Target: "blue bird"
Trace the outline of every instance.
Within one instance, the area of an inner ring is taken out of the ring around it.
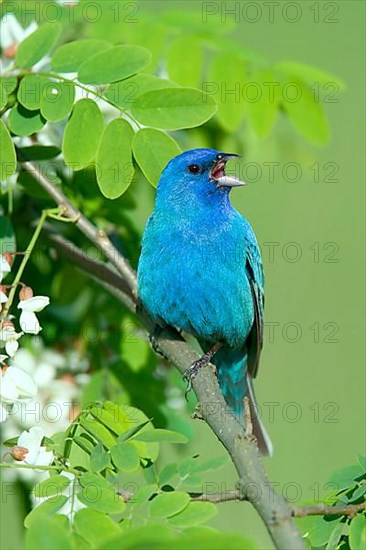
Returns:
[[[187,151],[172,159],[165,168],[158,183],[155,208],[145,228],[138,268],[138,294],[143,305],[158,325],[170,325],[193,335],[201,345],[204,355],[188,369],[186,376],[190,382],[201,367],[211,361],[216,368],[219,385],[227,403],[240,422],[244,424],[244,397],[248,397],[253,430],[261,453],[269,455],[273,452],[271,442],[259,418],[252,381],[257,372],[263,339],[264,279],[260,253],[257,241],[250,224],[231,204],[229,194],[232,187],[244,185],[240,180],[225,174],[226,161],[238,155],[224,153],[211,149],[203,148]]]

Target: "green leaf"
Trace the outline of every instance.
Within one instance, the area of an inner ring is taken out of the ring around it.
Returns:
[[[74,527],[78,534],[91,544],[93,548],[97,547],[109,539],[118,536],[121,532],[120,527],[109,517],[105,514],[88,508],[89,509],[82,509],[75,514],[74,523]]]
[[[104,478],[98,474],[94,474],[90,472],[87,472],[80,477],[80,482],[83,487],[82,491],[77,496],[80,501],[87,506],[95,510],[107,513],[116,514],[123,512],[126,506],[125,502],[117,493],[117,489]]]
[[[16,135],[21,136],[28,136],[38,132],[42,129],[46,122],[39,111],[31,111],[24,108],[21,104],[17,104],[10,110],[8,122],[10,130]]]
[[[55,82],[49,81],[47,85],[44,86],[40,104],[41,113],[47,121],[57,122],[62,120],[68,116],[73,106],[75,98],[75,87],[73,83],[65,82]]]
[[[207,521],[214,517],[218,512],[217,507],[213,503],[207,502],[190,502],[188,506],[179,514],[169,518],[169,522],[173,525],[180,528],[198,525]]]
[[[105,50],[112,48],[112,44],[103,40],[86,39],[82,40],[77,40],[63,45],[56,50],[52,56],[51,65],[54,70],[64,73],[71,72],[77,72],[82,64],[89,58]]]
[[[245,64],[241,57],[230,52],[223,51],[217,54],[213,60],[208,80],[205,84],[205,91],[209,93],[211,98],[214,97],[218,106],[217,119],[222,128],[231,133],[239,128],[242,122],[245,112],[245,102],[243,98],[246,70]]]
[[[42,521],[37,522],[33,522],[29,529],[26,531],[25,542],[25,550],[42,550],[57,549],[68,550],[72,548],[70,541],[69,533],[67,529],[54,519],[42,518]]]
[[[13,76],[8,76],[10,77],[0,77],[0,82],[3,87],[4,88],[7,95],[9,96],[15,89],[17,87],[18,81],[17,77]]]
[[[103,445],[109,449],[115,445],[115,439],[108,429],[103,425],[97,421],[90,419],[84,418],[80,421],[80,425],[99,442],[103,443]]]
[[[183,86],[192,87],[197,87],[201,85],[202,79],[202,71],[203,49],[202,40],[194,36],[183,34],[173,40],[170,45],[167,55],[167,68],[169,76],[172,80]]]
[[[362,497],[366,494],[366,483],[363,483],[356,488],[349,499],[350,502],[352,502],[356,501]]]
[[[24,69],[31,67],[43,58],[52,48],[59,38],[62,28],[61,23],[55,22],[57,23],[45,23],[19,44],[16,54],[15,59],[17,66]]]
[[[31,110],[39,110],[44,87],[51,81],[48,78],[42,75],[32,73],[24,76],[21,81],[18,90],[17,96],[18,100],[26,109]]]
[[[203,460],[199,457],[193,458],[188,458],[184,459],[178,463],[178,472],[180,477],[184,478],[188,475],[204,472],[217,469],[221,467],[226,464],[228,460],[227,456],[223,455],[223,456],[216,457],[207,460]]]
[[[66,163],[72,166],[73,170],[80,170],[92,162],[95,158],[99,140],[103,129],[104,121],[102,113],[96,103],[90,99],[81,99],[75,105],[70,119],[66,127],[62,147]]]
[[[345,524],[341,523],[339,523],[334,526],[334,528],[329,537],[325,550],[333,550],[338,547],[338,544],[340,539],[343,534],[345,526]]]
[[[67,501],[68,497],[64,495],[61,495],[56,497],[52,497],[44,502],[36,506],[26,517],[24,521],[25,528],[28,528],[34,523],[42,522],[45,517],[51,517],[55,515],[64,505]]]
[[[150,485],[145,485],[140,488],[137,492],[133,494],[132,498],[128,502],[128,507],[134,507],[141,506],[148,502],[152,495],[156,493],[158,488],[157,484],[148,484]]]
[[[177,474],[177,465],[176,463],[173,463],[166,465],[159,474],[159,485],[162,486],[166,484],[173,476]]]
[[[8,95],[5,87],[1,81],[0,82],[0,109],[3,109],[7,103],[8,97]]]
[[[329,480],[330,483],[334,483],[337,487],[337,492],[340,492],[341,490],[349,488],[355,485],[357,479],[362,476],[363,472],[362,468],[359,464],[355,464],[338,470],[332,474]]]
[[[113,414],[104,408],[95,406],[89,410],[90,414],[95,420],[103,425],[111,432],[116,436],[120,434],[121,430],[121,426],[117,418],[115,418]]]
[[[281,62],[276,64],[275,68],[281,71],[291,77],[295,76],[305,81],[309,84],[313,84],[317,82],[320,84],[326,84],[333,83],[340,88],[338,89],[343,91],[346,87],[344,82],[333,74],[305,64],[294,62]]]
[[[95,547],[91,543],[86,541],[86,539],[74,531],[71,535],[71,541],[73,548],[73,549],[88,550],[93,548]]]
[[[181,550],[195,548],[195,550],[221,550],[223,549],[228,550],[257,550],[258,546],[254,542],[247,538],[237,534],[225,533],[216,532],[206,526],[196,527],[186,529],[178,539],[174,547],[177,550]]]
[[[360,465],[364,472],[366,472],[366,456],[362,455],[358,455],[358,460]]]
[[[135,118],[144,125],[171,130],[199,126],[211,118],[216,111],[217,107],[213,98],[197,89],[185,88],[168,88],[166,89],[149,91],[139,96],[137,101],[132,107],[132,112]]]
[[[134,169],[132,159],[132,151],[133,130],[126,120],[120,118],[111,121],[104,130],[101,137],[97,153],[96,164],[96,171],[98,184],[101,191],[104,196],[110,199],[114,199],[122,195],[128,188],[132,180],[134,173]]]
[[[55,495],[60,495],[69,485],[71,481],[68,477],[58,474],[49,477],[41,482],[36,484],[34,488],[34,493],[35,497],[40,498],[48,498]]]
[[[125,531],[116,538],[114,538],[103,544],[100,550],[156,550],[163,548],[170,550],[175,549],[175,540],[173,531],[164,525],[148,525],[135,529]],[[189,548],[195,548],[193,545]]]
[[[293,78],[289,84],[282,87],[282,104],[292,124],[301,136],[313,143],[318,144],[324,144],[328,142],[330,134],[323,107],[320,102],[315,99],[314,94],[302,80]]]
[[[167,517],[167,518],[181,512],[188,506],[190,502],[190,498],[188,494],[184,492],[180,491],[174,491],[167,493],[161,493],[151,501],[150,510],[151,516]]]
[[[302,531],[306,533],[305,537],[306,536],[309,540],[313,548],[314,547],[321,547],[327,544],[328,541],[337,524],[340,522],[341,518],[331,519],[332,520],[325,519],[320,516],[316,516],[312,517],[308,516],[309,517],[302,518],[301,523]]]
[[[150,74],[138,74],[119,82],[112,83],[104,94],[107,99],[120,107],[124,108],[131,109],[132,104],[136,102],[139,95],[148,91],[166,88],[171,88],[176,86],[173,82]]]
[[[272,70],[258,71],[250,78],[253,90],[253,96],[249,98],[249,87],[248,90],[248,95],[246,103],[251,123],[258,136],[264,138],[268,136],[272,129],[275,123],[279,105],[280,91],[279,83],[276,82],[274,74]]]
[[[175,140],[165,133],[159,130],[151,128],[142,128],[135,134],[132,147],[135,158],[141,169],[148,180],[156,187],[162,172],[169,160],[182,152]]]
[[[117,446],[112,447],[111,452],[112,459],[117,469],[124,471],[130,472],[135,471],[139,468],[140,464],[140,458],[135,446],[129,442],[123,442],[116,445]]]
[[[118,423],[120,434],[124,433],[131,434],[131,430],[138,429],[143,424],[150,421],[143,412],[133,407],[126,405],[118,405],[117,403],[113,403],[106,401],[108,402],[104,402],[104,408],[108,413],[114,417],[116,424]],[[156,443],[149,443],[136,441],[135,444],[139,454],[139,456],[151,460],[155,462],[158,456],[159,450],[159,445]],[[117,439],[121,442],[121,436]]]
[[[10,225],[10,221],[9,218],[5,218],[1,217],[0,220],[0,254],[3,254],[4,252],[8,252],[7,248],[3,245],[3,240],[4,232],[3,227],[5,221],[5,228],[8,221]],[[15,436],[17,437],[10,438],[3,442],[3,445],[7,447],[12,447],[17,445],[18,440],[19,436]]]
[[[0,181],[3,181],[13,174],[16,170],[17,164],[15,148],[9,132],[3,121],[0,118],[0,136],[1,150],[0,173]]]
[[[349,538],[349,543],[351,550],[359,550],[366,547],[366,518],[364,514],[357,514],[352,520],[350,525]]]
[[[117,46],[101,52],[89,58],[82,63],[78,72],[79,81],[85,84],[106,84],[126,78],[140,71],[150,63],[151,59],[151,55],[149,51],[139,46],[125,45],[121,46]]]
[[[135,529],[131,529],[110,540],[102,546],[100,550],[135,550],[149,549],[150,550],[209,550],[254,550],[258,548],[252,541],[239,535],[218,532],[213,529],[206,527],[196,527],[187,529],[180,533],[178,533],[164,525],[148,525]]]
[[[121,434],[117,439],[118,442],[122,442],[126,440],[131,438],[143,428],[147,425],[150,424],[150,420],[148,420],[140,424]]]
[[[54,146],[33,145],[35,146],[30,146],[18,148],[20,155],[19,155],[22,159],[29,160],[46,160],[57,157],[61,152],[60,148]]]
[[[180,433],[171,430],[163,429],[156,429],[144,431],[136,435],[134,439],[139,441],[156,442],[161,442],[180,443],[185,444],[188,442],[188,438],[184,435]]]
[[[98,443],[94,448],[91,453],[90,460],[90,465],[93,472],[99,472],[105,469],[110,463],[110,457],[109,453],[104,450],[102,443]]]

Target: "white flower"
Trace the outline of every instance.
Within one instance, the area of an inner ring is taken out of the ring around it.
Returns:
[[[22,333],[17,333],[13,326],[5,326],[0,332],[0,342],[4,345],[5,343],[5,349],[7,354],[11,357],[13,357],[19,346],[18,341],[17,341],[22,335]]]
[[[0,403],[0,423],[2,423],[6,421],[8,414],[8,413],[5,407]]]
[[[23,431],[18,439],[17,446],[27,448],[28,452],[25,457],[25,460],[17,463],[21,463],[31,465],[46,466],[50,465],[54,457],[52,451],[47,451],[45,447],[41,445],[44,436],[44,432],[42,428],[36,426],[27,431]]]
[[[51,302],[47,296],[34,296],[26,300],[21,300],[18,305],[18,309],[22,310],[20,317],[20,325],[22,329],[25,333],[35,334],[36,335],[42,330],[40,326],[39,322],[34,312],[40,312]]]
[[[0,283],[4,277],[11,271],[11,268],[9,264],[2,254],[0,254]]]
[[[0,304],[8,302],[7,301],[7,297],[0,289]]]
[[[44,355],[42,354],[38,360],[28,349],[22,348],[16,352],[12,362],[13,366],[18,367],[30,374],[31,374],[38,388],[42,388],[49,389],[56,376],[56,368],[51,364],[44,360]]]
[[[21,401],[31,399],[35,397],[37,393],[37,388],[31,376],[19,368],[10,366],[5,371],[5,374],[0,368],[0,400],[6,403],[13,403],[17,401]]]

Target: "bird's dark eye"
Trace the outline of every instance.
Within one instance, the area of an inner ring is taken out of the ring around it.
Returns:
[[[193,165],[189,165],[188,168],[189,172],[193,174],[198,174],[200,171],[200,167],[198,165],[192,164]]]

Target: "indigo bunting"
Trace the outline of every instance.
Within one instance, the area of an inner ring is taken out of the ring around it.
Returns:
[[[257,372],[263,337],[264,279],[260,253],[256,238],[250,224],[231,204],[229,194],[233,187],[244,185],[240,180],[225,174],[226,161],[238,155],[224,153],[208,148],[187,151],[172,159],[164,169],[158,184],[154,211],[148,221],[144,232],[138,268],[138,294],[143,305],[158,325],[167,324],[194,335],[205,354],[185,372],[190,381],[200,368],[209,362],[215,365],[220,388],[227,403],[240,422],[244,423],[244,397],[248,397],[249,408],[253,429],[260,451],[264,454],[272,454],[271,442],[260,420],[254,394],[252,380]]]

